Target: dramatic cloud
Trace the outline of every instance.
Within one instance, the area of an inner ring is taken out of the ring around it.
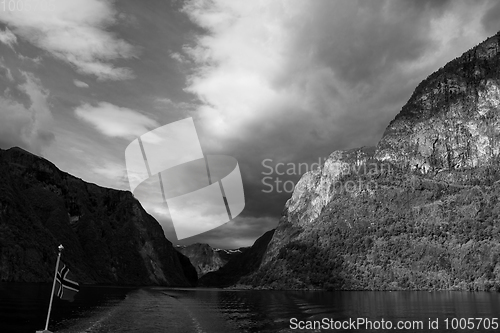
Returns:
[[[17,39],[15,35],[7,28],[4,31],[0,30],[0,42],[6,45],[7,45],[13,49],[13,45],[17,43]]]
[[[218,0],[153,1],[146,4],[139,1],[87,0],[53,0],[48,11],[0,11],[0,143],[2,147],[17,145],[45,155],[59,167],[88,181],[115,188],[129,189],[123,153],[131,140],[159,126],[192,116],[204,154],[232,156],[238,160],[244,184],[245,209],[234,221],[182,242],[206,242],[223,247],[248,245],[265,231],[276,226],[284,205],[302,171],[278,174],[275,167],[283,163],[312,165],[336,150],[376,144],[388,124],[401,109],[417,85],[430,74],[500,29],[499,1],[369,0],[313,0],[248,1]],[[174,233],[171,221],[158,188],[150,184],[135,195],[162,224],[168,238]],[[274,171],[269,175],[262,164],[265,159]],[[206,222],[201,214],[192,218]],[[52,128],[57,137],[53,142]]]
[[[458,54],[478,42],[480,25],[474,17],[485,12],[484,6],[469,8],[464,3],[379,1],[367,2],[345,1],[292,1],[252,3],[219,0],[211,2],[190,1],[184,9],[193,20],[208,31],[187,53],[198,63],[198,70],[191,78],[187,90],[197,95],[204,104],[198,111],[209,133],[226,140],[243,138],[253,140],[255,129],[259,127],[259,134],[270,135],[279,127],[283,133],[291,130],[282,123],[300,125],[293,128],[294,138],[302,147],[312,142],[330,141],[341,133],[357,144],[372,142],[380,133],[380,129],[395,113],[418,81],[450,59],[443,59],[444,52]],[[296,145],[290,143],[290,149],[296,149]],[[464,18],[470,19],[464,27]],[[362,134],[364,139],[355,138]],[[460,43],[454,42],[461,37]]]
[[[27,99],[26,103],[17,100],[10,94],[10,90],[6,90],[4,96],[0,96],[0,147],[7,148],[13,146],[20,146],[36,153],[41,153],[42,149],[54,140],[53,127],[53,118],[47,102],[48,92],[41,87],[39,80],[29,73],[21,72],[26,81],[17,87],[20,93],[25,94]]]
[[[184,8],[189,17],[206,31],[192,45],[183,48],[184,55],[190,57],[196,65],[195,71],[189,78],[186,90],[196,95],[201,103],[195,114],[202,125],[200,130],[203,143],[208,149],[233,155],[240,161],[246,182],[247,213],[251,216],[264,216],[263,207],[270,206],[271,215],[278,214],[290,193],[262,193],[262,159],[272,158],[274,162],[314,162],[336,150],[376,144],[387,125],[409,98],[413,90],[421,80],[486,37],[482,18],[491,6],[489,2],[477,3],[462,1],[288,1],[254,2],[215,0],[210,2],[202,1],[189,1]],[[293,175],[291,179],[295,182],[301,175]]]
[[[134,48],[129,44],[105,29],[116,22],[116,14],[111,2],[94,0],[55,0],[49,2],[51,7],[38,10],[8,10],[9,6],[0,11],[0,22],[6,23],[17,35],[39,47],[47,51],[55,57],[73,65],[80,73],[94,75],[101,80],[119,80],[128,79],[134,76],[131,69],[113,66],[111,61],[118,59],[125,59],[133,57],[135,53]]]
[[[121,107],[105,102],[100,102],[96,107],[89,104],[84,104],[78,107],[75,111],[76,116],[94,126],[99,131],[106,136],[123,138],[128,139],[134,139],[154,128],[160,125],[154,120],[136,111],[126,108]]]
[[[75,79],[73,82],[75,86],[79,87],[80,88],[88,88],[89,86],[88,84],[82,81],[78,80]]]

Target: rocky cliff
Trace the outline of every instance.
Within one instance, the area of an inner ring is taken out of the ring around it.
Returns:
[[[18,148],[0,151],[0,281],[46,282],[52,279],[57,253],[57,246],[62,243],[65,247],[63,259],[79,282],[108,284],[190,286],[184,272],[190,269],[189,261],[181,263],[179,255],[164,235],[162,228],[155,219],[146,212],[130,192],[104,188],[88,183],[61,171],[48,161]]]
[[[500,34],[496,34],[431,75],[418,86],[408,102],[390,124],[376,147],[333,152],[320,169],[306,173],[297,184],[291,198],[287,202],[283,214],[258,271],[240,281],[255,286],[275,288],[376,289],[441,289],[500,290],[500,168],[499,164],[500,104]]]
[[[207,244],[196,243],[188,246],[176,246],[177,251],[188,257],[191,263],[196,270],[198,278],[209,272],[216,271],[227,263],[231,257],[241,253],[243,249],[230,250],[216,249]]]
[[[497,162],[500,150],[500,79],[499,34],[497,34],[446,65],[419,84],[408,102],[387,128],[377,148],[376,159],[386,160],[426,172],[449,170],[480,166]]]

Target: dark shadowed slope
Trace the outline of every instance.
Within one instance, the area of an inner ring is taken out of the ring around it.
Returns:
[[[56,258],[57,246],[62,243],[65,247],[63,261],[69,265],[79,282],[88,283],[133,284],[159,284],[173,286],[189,286],[177,253],[170,242],[165,238],[162,228],[155,219],[146,212],[130,192],[110,189],[87,183],[60,170],[48,161],[18,148],[0,151],[0,281],[25,281],[34,282],[51,281]]]

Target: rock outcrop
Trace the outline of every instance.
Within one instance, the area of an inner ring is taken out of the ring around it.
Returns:
[[[387,128],[383,137],[374,150],[365,148],[333,152],[320,169],[306,173],[297,184],[291,198],[287,202],[281,219],[258,270],[240,281],[257,287],[315,289],[433,289],[500,290],[500,172],[499,158],[500,142],[500,32],[462,55],[431,75],[418,86],[408,102]]]
[[[188,257],[191,263],[196,270],[198,278],[210,272],[216,271],[227,263],[231,257],[242,252],[243,249],[230,250],[216,249],[207,244],[196,243],[188,246],[176,246],[177,251]]]
[[[226,264],[216,271],[210,272],[201,277],[199,281],[199,286],[210,287],[226,287],[231,286],[237,283],[246,276],[256,271],[260,267],[262,259],[267,249],[269,242],[274,234],[274,230],[270,230],[256,240],[252,247],[246,248],[238,254],[233,255],[230,260]]]
[[[85,182],[60,170],[48,161],[18,148],[0,151],[0,281],[48,282],[52,280],[58,245],[64,244],[63,260],[70,268],[76,279],[82,283],[133,285],[150,285],[191,286],[183,271],[189,269],[189,261],[181,264],[177,252],[165,237],[162,228],[154,218],[148,214],[130,192],[105,188]]]
[[[500,151],[500,79],[499,34],[497,34],[446,65],[419,84],[408,102],[387,128],[377,148],[375,157],[380,160],[386,160],[425,172],[460,169],[470,167],[482,166],[497,162]]]

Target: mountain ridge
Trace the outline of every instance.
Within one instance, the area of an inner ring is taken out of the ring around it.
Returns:
[[[0,151],[0,171],[3,176],[0,181],[0,281],[51,282],[58,244],[64,244],[63,260],[81,283],[97,283],[101,284],[190,286],[195,283],[189,275],[189,263],[182,259],[164,235],[162,228],[154,218],[146,212],[130,192],[105,188],[89,183],[60,170],[51,162],[17,147]]]
[[[258,269],[237,282],[261,288],[288,289],[401,290],[413,289],[500,290],[500,224],[498,219],[500,190],[500,111],[500,33],[497,33],[432,74],[420,83],[401,111],[389,124],[375,150],[366,147],[333,152],[320,169],[304,174],[295,187]],[[345,184],[356,184],[350,190]]]
[[[234,256],[241,253],[244,248],[229,250],[213,248],[208,244],[197,243],[185,246],[176,245],[175,249],[187,257],[188,257],[191,263],[196,269],[198,278],[199,278],[208,273],[217,270],[223,266]]]
[[[217,270],[209,272],[202,276],[198,281],[200,286],[209,287],[228,287],[234,285],[244,277],[253,272],[260,266],[263,257],[267,249],[268,244],[274,233],[274,229],[269,231],[268,231],[258,238],[250,248],[246,248],[244,251],[231,257],[228,262]]]

